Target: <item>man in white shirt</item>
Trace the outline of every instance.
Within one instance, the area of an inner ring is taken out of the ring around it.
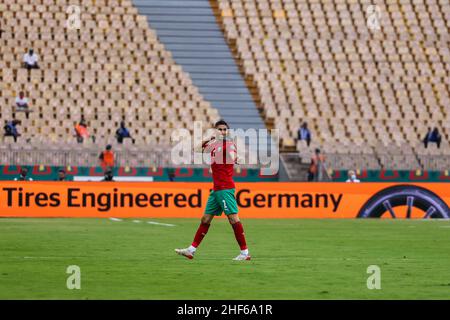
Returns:
[[[39,68],[38,63],[38,57],[36,53],[34,53],[33,49],[30,49],[29,52],[24,55],[23,60],[25,68],[30,69],[35,69]]]
[[[354,183],[359,183],[360,181],[356,176],[355,171],[351,170],[349,171],[348,172],[348,180],[345,182]]]
[[[16,101],[16,106],[15,111],[18,112],[24,112],[26,113],[26,117],[27,119],[29,118],[29,114],[31,111],[29,108],[28,103],[28,99],[25,97],[24,92],[20,92],[18,97],[16,97],[15,103]]]

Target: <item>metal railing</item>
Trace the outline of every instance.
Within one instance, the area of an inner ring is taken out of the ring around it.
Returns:
[[[63,166],[76,166],[87,167],[98,166],[100,163],[99,157],[102,149],[90,149],[86,148],[80,149],[21,148],[13,147],[0,147],[0,164],[5,165],[26,165]],[[154,149],[150,147],[146,150],[142,149],[118,150],[114,150],[115,162],[115,166],[126,167],[189,167],[193,168],[198,167],[209,167],[207,162],[196,164],[192,162],[185,164],[176,164],[172,161],[170,149]],[[259,165],[241,164],[240,167],[245,168],[259,168]],[[194,159],[193,153],[190,159]]]
[[[441,171],[450,170],[450,156],[438,155],[397,154],[393,153],[377,154],[346,154],[324,153],[326,158],[327,168],[337,170],[363,169],[370,170],[379,170],[383,169],[394,170],[432,170]],[[306,154],[290,153],[289,157],[300,157],[305,164],[311,162],[311,154]]]

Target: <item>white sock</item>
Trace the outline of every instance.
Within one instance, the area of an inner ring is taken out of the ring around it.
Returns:
[[[188,249],[191,253],[195,253],[196,249],[196,248],[191,245],[190,245]]]
[[[241,250],[241,254],[246,255],[250,254],[249,253],[248,249],[244,249],[246,250]]]

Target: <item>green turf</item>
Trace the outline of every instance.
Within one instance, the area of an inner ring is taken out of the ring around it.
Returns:
[[[188,260],[174,254],[174,248],[189,245],[199,221],[192,219],[151,220],[177,225],[173,227],[147,224],[145,219],[140,224],[129,220],[117,222],[106,219],[0,219],[0,299],[420,299],[450,299],[450,221],[370,220],[245,220],[244,225],[253,260],[242,262],[230,261],[239,252],[231,228],[224,219],[214,221],[194,260]],[[77,264],[81,269],[81,290],[66,289],[66,267]],[[381,290],[369,290],[366,285],[368,265],[378,265],[381,269]]]

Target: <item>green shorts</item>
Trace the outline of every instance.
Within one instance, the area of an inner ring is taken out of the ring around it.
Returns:
[[[226,190],[212,191],[210,193],[204,213],[219,216],[223,213],[224,211],[225,215],[234,214],[238,213],[238,208],[235,196],[235,189],[224,189]]]

